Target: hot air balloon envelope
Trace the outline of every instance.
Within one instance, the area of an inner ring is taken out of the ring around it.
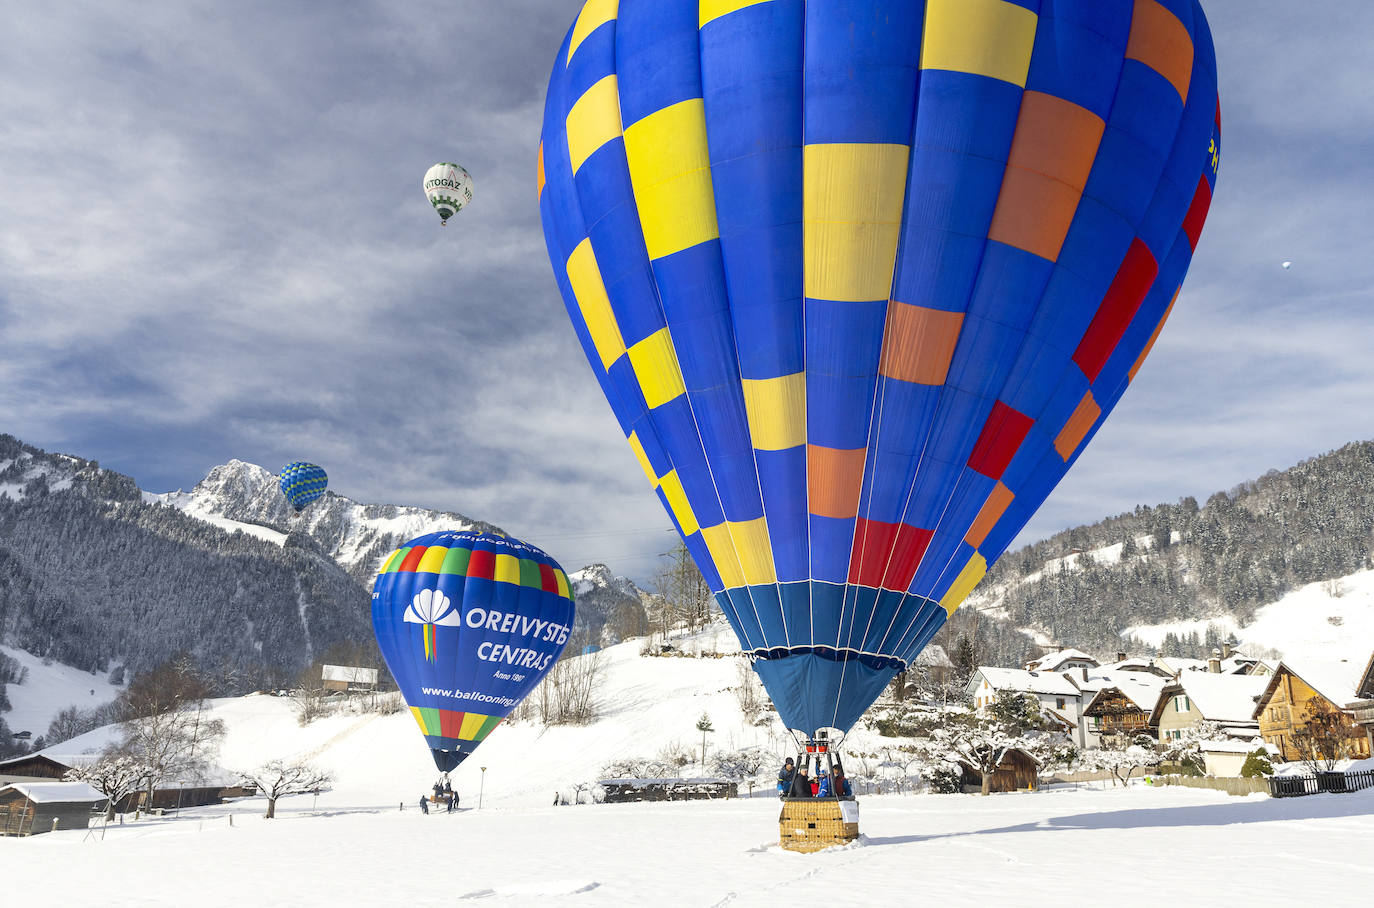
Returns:
[[[431,167],[425,175],[423,185],[426,196],[435,210],[441,218],[441,225],[472,201],[473,193],[473,181],[468,172],[461,166],[453,163],[439,163]]]
[[[298,460],[283,467],[279,475],[279,485],[284,495],[297,513],[325,494],[329,479],[324,469],[317,465]]]
[[[375,582],[372,597],[372,621],[379,647],[442,772],[456,767],[539,682],[563,651],[576,615],[571,588],[562,568],[542,550],[507,537],[484,533],[442,532],[413,539],[388,557]]]
[[[1208,212],[1221,150],[1213,40],[1197,0],[720,0],[589,0],[553,60],[537,173],[543,228],[556,279],[586,355],[632,448],[790,729],[850,728],[896,672],[910,665],[1076,460],[1135,375],[1178,293]]]

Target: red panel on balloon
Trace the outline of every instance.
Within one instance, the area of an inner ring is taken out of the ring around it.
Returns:
[[[468,564],[467,574],[469,578],[493,579],[495,572],[495,552],[474,548]]]
[[[414,572],[427,550],[427,546],[417,546],[412,548],[400,565],[397,570],[401,572]]]
[[[1074,360],[1091,382],[1096,379],[1122,337],[1157,276],[1158,264],[1146,245],[1138,237],[1133,242],[1098,310],[1073,356]]]
[[[985,423],[979,438],[969,459],[968,466],[979,473],[993,479],[1000,479],[1033,423],[1032,418],[1008,406],[1001,401],[997,401]]]
[[[465,717],[464,712],[439,709],[441,729],[441,736],[447,738],[459,738],[462,724]]]
[[[1188,237],[1192,248],[1195,252],[1206,218],[1208,214],[1212,197],[1212,190],[1205,173],[1200,180],[1192,202],[1182,225],[1182,229]]]
[[[558,589],[557,577],[552,567],[548,565],[540,564],[539,567],[540,573],[541,587],[542,591],[557,593]]]
[[[933,535],[932,531],[907,525],[872,521],[862,518],[857,521],[850,563],[848,583],[871,587],[903,591],[908,588]]]

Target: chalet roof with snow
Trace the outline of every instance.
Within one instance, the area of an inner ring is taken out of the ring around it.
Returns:
[[[913,664],[917,667],[954,669],[954,665],[943,646],[936,644],[930,644],[921,651]]]
[[[1256,699],[1264,692],[1270,679],[1266,677],[1183,671],[1175,681],[1164,686],[1151,713],[1150,724],[1157,725],[1167,700],[1178,693],[1186,694],[1194,707],[1206,720],[1237,727],[1253,734]]]
[[[1265,703],[1269,700],[1284,670],[1291,672],[1327,700],[1340,709],[1348,709],[1363,699],[1360,692],[1374,666],[1374,657],[1367,663],[1350,659],[1342,660],[1280,660],[1277,671],[1271,676],[1261,678],[1266,684],[1259,699],[1252,712],[1252,716],[1258,717]]]
[[[1099,666],[1100,662],[1092,656],[1075,648],[1068,648],[1048,653],[1027,664],[1027,671],[1059,671],[1066,664],[1072,662],[1087,662],[1094,666]]]
[[[994,691],[1007,691],[1022,692],[1053,696],[1079,697],[1079,689],[1064,675],[1053,672],[1024,670],[982,666],[971,677],[967,687],[970,694],[976,691],[980,677],[985,680]]]
[[[1153,658],[1132,657],[1121,661],[1101,666],[1102,670],[1153,674],[1161,678],[1172,678],[1174,671],[1166,667]]]
[[[1088,680],[1082,683],[1076,682],[1085,691],[1085,698],[1090,698],[1088,709],[1100,697],[1113,690],[1118,690],[1142,711],[1151,712],[1159,700],[1160,692],[1169,681],[1153,673],[1130,670],[1100,670],[1090,671]]]
[[[106,801],[106,796],[85,783],[81,782],[14,782],[0,789],[0,792],[14,790],[35,803],[93,803]]]

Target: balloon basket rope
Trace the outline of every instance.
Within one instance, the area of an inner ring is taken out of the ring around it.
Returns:
[[[858,809],[857,802],[851,798],[790,798],[783,801],[779,822],[780,846],[785,850],[806,853],[813,853],[827,848],[849,844],[859,838]]]

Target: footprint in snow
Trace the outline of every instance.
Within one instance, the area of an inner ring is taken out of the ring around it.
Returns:
[[[591,891],[599,887],[600,883],[596,881],[572,880],[548,880],[507,884],[472,891],[459,897],[461,899],[479,899],[541,896],[545,897],[576,894]]]

